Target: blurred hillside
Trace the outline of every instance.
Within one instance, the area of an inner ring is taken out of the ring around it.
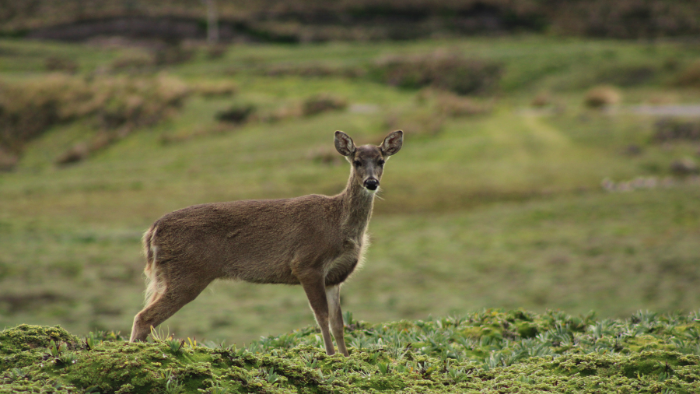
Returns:
[[[298,42],[341,40],[364,40],[451,37],[475,34],[499,34],[511,32],[549,32],[577,36],[623,38],[651,38],[697,35],[700,31],[700,7],[695,0],[470,0],[463,1],[443,0],[351,0],[332,1],[304,0],[290,1],[286,0],[232,1],[217,0],[216,5],[220,22],[220,36],[223,41],[242,40]],[[118,34],[141,38],[156,37],[174,40],[205,37],[207,11],[201,0],[155,1],[142,2],[131,0],[28,0],[22,1],[0,0],[0,32],[7,36],[22,36],[68,40],[83,40],[93,36]]]

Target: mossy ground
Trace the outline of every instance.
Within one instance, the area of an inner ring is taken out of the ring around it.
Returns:
[[[190,338],[179,340],[164,335],[149,343],[128,343],[115,333],[92,333],[83,339],[73,336],[61,328],[23,325],[0,331],[0,393],[35,392],[73,393],[78,392],[122,393],[198,393],[257,392],[261,393],[468,392],[518,393],[537,392],[578,393],[692,393],[700,391],[700,317],[697,313],[660,315],[641,311],[627,319],[596,319],[592,314],[578,317],[556,312],[537,314],[525,311],[486,310],[466,316],[375,324],[354,321],[346,314],[347,336],[351,357],[325,355],[316,328],[310,327],[276,337],[263,338],[244,348],[219,346],[213,343],[199,344]]]

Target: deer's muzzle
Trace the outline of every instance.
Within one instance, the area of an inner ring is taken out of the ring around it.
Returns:
[[[363,183],[365,188],[366,188],[373,191],[377,189],[379,186],[379,182],[377,179],[371,178],[367,178]]]

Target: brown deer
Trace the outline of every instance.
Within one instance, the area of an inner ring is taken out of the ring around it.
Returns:
[[[143,240],[147,261],[145,272],[147,278],[146,307],[135,316],[130,341],[143,341],[153,329],[195,298],[216,278],[236,279],[257,283],[302,284],[322,333],[327,354],[335,354],[328,323],[341,353],[348,356],[344,338],[344,326],[340,303],[340,286],[361,263],[368,241],[366,232],[386,160],[402,148],[403,132],[399,130],[389,134],[379,146],[367,145],[357,147],[348,135],[340,131],[335,131],[335,148],[352,164],[350,176],[344,191],[334,196],[310,195],[287,199],[267,200],[249,200],[196,205],[172,212],[157,220],[144,235]]]

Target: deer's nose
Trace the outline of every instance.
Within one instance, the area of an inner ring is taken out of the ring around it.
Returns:
[[[376,190],[379,186],[379,182],[377,179],[371,178],[369,178],[364,181],[364,187],[368,189],[369,190]]]

